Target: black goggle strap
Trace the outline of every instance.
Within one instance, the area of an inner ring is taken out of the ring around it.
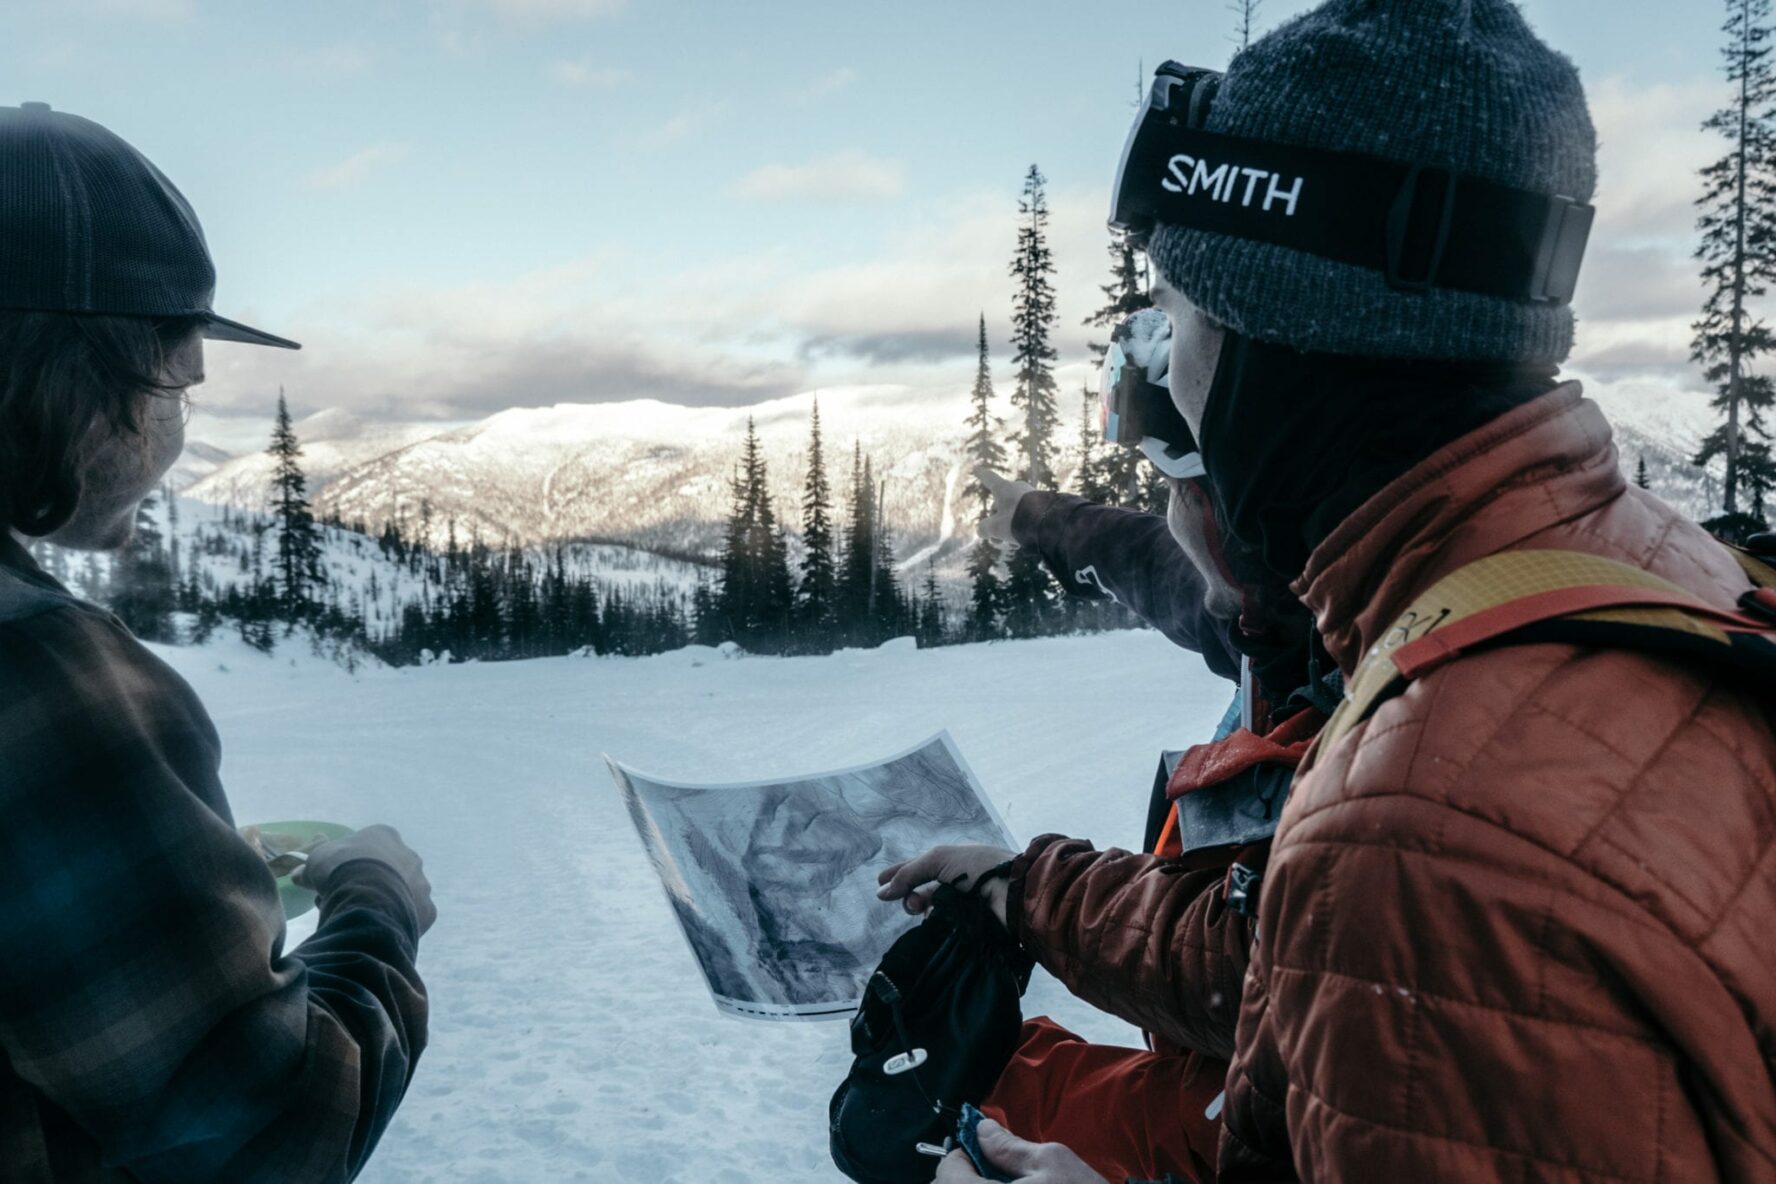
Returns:
[[[1141,238],[1159,222],[1272,244],[1382,273],[1393,288],[1412,291],[1449,288],[1518,301],[1562,306],[1572,299],[1595,213],[1589,204],[1500,185],[1435,166],[1410,166],[1362,155],[1305,148],[1223,135],[1188,126],[1185,113],[1154,106],[1151,98],[1131,136],[1121,168],[1112,225]]]

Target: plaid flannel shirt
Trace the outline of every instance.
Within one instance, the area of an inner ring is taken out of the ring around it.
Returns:
[[[70,596],[0,529],[0,1178],[19,1184],[113,1181],[307,1184],[351,1179],[360,1170],[400,1101],[425,1041],[427,1001],[414,965],[419,934],[415,902],[393,868],[357,860],[336,873],[315,936],[289,953],[273,875],[237,832],[218,778],[219,744],[213,725],[191,688],[109,614]]]

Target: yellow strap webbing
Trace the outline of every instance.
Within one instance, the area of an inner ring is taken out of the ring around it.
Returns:
[[[1380,700],[1407,680],[1393,661],[1395,651],[1441,627],[1494,608],[1538,594],[1582,587],[1620,587],[1651,590],[1694,599],[1694,594],[1669,581],[1631,565],[1585,553],[1555,550],[1527,550],[1502,553],[1484,558],[1451,573],[1415,600],[1364,656],[1346,685],[1345,699],[1330,718],[1300,770],[1304,771],[1369,715]],[[1685,633],[1727,646],[1731,641],[1719,625],[1675,607],[1608,608],[1561,619],[1600,621]],[[1776,587],[1776,569],[1737,549],[1735,553],[1755,584]]]

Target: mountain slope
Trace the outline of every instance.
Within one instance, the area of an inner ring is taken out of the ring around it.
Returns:
[[[651,401],[509,410],[472,425],[428,436],[409,426],[408,438],[389,448],[374,438],[311,441],[297,426],[318,511],[350,521],[403,521],[415,533],[426,516],[430,539],[441,547],[452,522],[460,540],[536,543],[580,539],[609,540],[667,553],[713,554],[729,500],[728,484],[750,416],[758,426],[778,515],[792,529],[799,524],[812,394],[737,409],[688,408]],[[893,387],[820,392],[829,474],[840,513],[848,493],[854,440],[872,460],[902,559],[961,535],[962,404],[911,398]],[[185,491],[190,498],[237,505],[263,505],[269,482],[269,458],[254,456],[234,459]]]
[[[650,400],[509,410],[470,425],[439,430],[420,424],[373,426],[330,411],[297,425],[318,511],[375,528],[392,519],[443,547],[453,523],[458,539],[543,544],[561,540],[605,540],[667,554],[711,556],[718,550],[731,477],[750,416],[757,425],[778,516],[797,540],[812,394],[741,408],[688,408]],[[960,496],[966,484],[963,393],[937,401],[893,386],[820,391],[829,476],[841,522],[850,487],[853,442],[873,459],[897,556],[908,569],[935,555],[953,577],[972,534],[972,510]],[[1660,381],[1586,382],[1614,424],[1625,473],[1645,457],[1653,490],[1693,517],[1707,517],[1718,498],[1718,480],[1688,462],[1713,418],[1704,396]],[[224,462],[185,491],[193,499],[244,506],[264,506],[271,459],[255,453]],[[1061,472],[1066,483],[1076,462],[1078,403],[1063,398]]]

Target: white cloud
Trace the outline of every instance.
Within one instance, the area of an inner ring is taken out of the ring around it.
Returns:
[[[363,149],[335,165],[315,170],[303,178],[303,185],[308,189],[325,190],[347,188],[359,184],[375,171],[403,160],[410,154],[410,145],[396,142],[379,142]]]
[[[507,407],[648,397],[679,403],[741,405],[827,385],[897,383],[934,398],[952,398],[971,382],[977,316],[987,314],[994,361],[1004,379],[1012,288],[1007,272],[1017,232],[1016,191],[952,194],[932,212],[910,211],[901,231],[880,247],[811,273],[793,268],[792,253],[711,258],[687,273],[653,273],[629,247],[502,280],[448,288],[407,288],[343,297],[309,314],[280,318],[279,327],[306,344],[301,354],[225,347],[214,349],[202,401],[216,412],[253,409],[282,381],[308,405],[344,407],[375,418],[473,418]],[[1079,324],[1099,304],[1107,268],[1104,193],[1086,190],[1051,194],[1051,243],[1057,260],[1059,378],[1064,394],[1077,394],[1087,376],[1085,343],[1100,334]]]
[[[1693,241],[1696,212],[1693,203],[1701,188],[1697,175],[1700,168],[1725,153],[1725,141],[1700,129],[1702,121],[1729,97],[1723,82],[1705,78],[1679,84],[1639,85],[1617,76],[1590,87],[1590,103],[1599,138],[1598,236],[1627,245],[1646,239],[1680,240],[1686,250]]]
[[[856,83],[860,77],[857,71],[850,67],[840,67],[832,70],[816,79],[798,93],[797,98],[805,102],[815,102],[847,89]]]
[[[595,65],[589,58],[557,60],[549,64],[546,71],[552,80],[565,87],[580,89],[610,89],[628,82],[633,78],[633,72],[627,68]]]
[[[726,102],[719,100],[683,110],[650,129],[643,130],[640,139],[653,148],[679,143],[702,133],[725,119],[728,111]]]
[[[1580,367],[1655,370],[1665,375],[1689,368],[1690,330],[1704,295],[1692,254],[1697,241],[1695,200],[1702,188],[1698,170],[1725,152],[1725,141],[1701,130],[1702,121],[1729,98],[1725,84],[1707,76],[1680,83],[1645,85],[1612,76],[1588,87],[1590,102],[1599,137],[1598,216],[1574,305],[1579,321],[1573,364]]]
[[[731,194],[744,200],[769,202],[798,201],[851,203],[889,200],[901,196],[905,189],[904,166],[899,162],[875,158],[857,150],[849,150],[797,165],[774,164],[763,166],[737,181],[730,189]]]

